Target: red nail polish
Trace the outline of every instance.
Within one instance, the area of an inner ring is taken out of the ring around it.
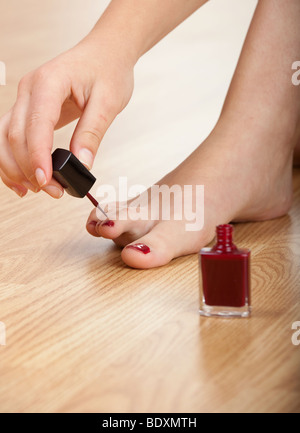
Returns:
[[[136,243],[138,244],[128,245],[124,248],[129,248],[134,249],[143,253],[144,254],[146,254],[150,253],[150,249],[147,245],[140,243]]]
[[[104,222],[100,225],[102,226],[106,226],[113,227],[114,225],[114,221],[110,220],[108,220]]]
[[[200,294],[200,307],[199,311],[201,315],[208,316],[239,317],[248,317],[251,311],[250,296],[250,250],[237,248],[234,244],[232,238],[233,227],[228,224],[216,226],[217,240],[215,245],[211,248],[204,248],[200,251],[199,258],[200,278],[199,276]],[[202,276],[202,285],[201,282],[201,274]]]
[[[93,220],[89,222],[88,225],[96,227],[94,226],[96,226],[98,222]]]

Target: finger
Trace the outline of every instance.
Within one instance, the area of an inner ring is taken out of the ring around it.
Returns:
[[[53,139],[54,129],[60,117],[61,110],[64,100],[68,97],[68,92],[62,82],[60,82],[58,78],[55,82],[51,77],[41,75],[34,84],[26,121],[26,135],[29,159],[32,167],[32,174],[34,174],[40,187],[45,187],[50,181],[52,177],[52,167],[51,152],[53,144]]]
[[[35,192],[39,189],[35,187],[29,182],[28,182],[22,171],[18,165],[15,159],[11,148],[8,141],[8,133],[9,125],[11,117],[11,111],[0,119],[0,140],[1,144],[0,149],[0,167],[2,171],[5,175],[5,178],[9,179],[12,183],[20,186],[24,185],[26,189],[30,189]]]
[[[13,110],[10,123],[10,130],[9,134],[10,140],[10,148],[8,147],[8,151],[11,149],[14,153],[12,159],[17,162],[18,167],[24,174],[24,178],[30,180],[25,180],[21,183],[27,188],[34,192],[41,191],[36,180],[35,175],[32,175],[32,170],[29,161],[27,145],[24,131],[25,125],[25,118],[28,104],[26,104],[27,100],[23,97],[18,100]],[[50,195],[52,197],[57,199],[62,197],[64,191],[62,186],[58,182],[53,179],[52,178],[48,185],[43,188],[43,191]],[[18,132],[23,129],[22,133]],[[7,155],[5,159],[8,159]],[[15,166],[14,170],[16,170]]]
[[[25,187],[28,182],[32,184],[32,188],[37,188],[38,186],[35,176],[32,175],[32,168],[28,156],[28,152],[26,138],[25,133],[26,117],[30,100],[30,96],[29,92],[23,92],[20,94],[19,92],[17,100],[12,110],[10,124],[9,123],[8,139],[14,158],[20,169],[24,175],[24,180],[26,180]]]
[[[55,130],[57,130],[77,119],[79,118],[82,112],[82,111],[76,104],[72,99],[67,99],[63,104],[61,110],[60,118],[55,127]]]
[[[99,146],[105,133],[112,122],[117,113],[115,111],[112,106],[108,106],[104,99],[99,92],[93,91],[76,127],[70,143],[70,149],[87,168],[91,169]]]
[[[41,189],[53,198],[58,199],[62,197],[64,193],[64,189],[63,188],[57,181],[52,178],[50,182],[44,187]]]
[[[1,179],[5,185],[16,193],[21,198],[25,196],[28,190],[22,185],[19,185],[11,181],[4,173],[0,168],[0,175]]]

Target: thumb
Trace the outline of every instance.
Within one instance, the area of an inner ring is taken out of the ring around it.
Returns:
[[[89,169],[91,169],[99,146],[105,133],[117,114],[113,109],[109,109],[99,94],[92,93],[86,106],[78,122],[72,137],[70,145],[70,149],[85,166]]]

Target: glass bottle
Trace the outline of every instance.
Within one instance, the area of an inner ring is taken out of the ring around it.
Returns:
[[[250,249],[238,249],[234,244],[232,238],[233,227],[230,224],[218,225],[216,231],[217,237],[216,244],[211,248],[203,248],[199,254],[199,275],[200,297],[200,306],[199,313],[204,316],[241,317],[249,317],[251,309],[250,288]]]

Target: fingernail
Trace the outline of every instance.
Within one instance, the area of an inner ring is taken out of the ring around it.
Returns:
[[[114,225],[114,221],[110,220],[106,220],[105,222],[101,223],[101,226],[106,226],[113,227]]]
[[[84,148],[79,151],[78,159],[90,170],[92,167],[94,159],[94,157],[91,151],[85,148]]]
[[[37,187],[36,187],[29,182],[28,181],[24,181],[23,184],[25,187],[35,193],[39,192],[41,190]]]
[[[11,188],[18,196],[22,198],[23,197],[26,195],[26,192],[24,192],[15,187],[11,187]]]
[[[124,248],[130,248],[135,250],[138,251],[143,252],[141,253],[146,254],[150,253],[150,248],[146,245],[142,243],[138,243],[136,244],[128,245]]]
[[[41,188],[47,183],[47,181],[46,176],[44,172],[41,168],[37,168],[35,172],[36,179]]]
[[[62,197],[64,192],[60,189],[55,186],[51,185],[47,185],[49,186],[43,188],[43,192],[44,191],[52,197],[58,199]]]

